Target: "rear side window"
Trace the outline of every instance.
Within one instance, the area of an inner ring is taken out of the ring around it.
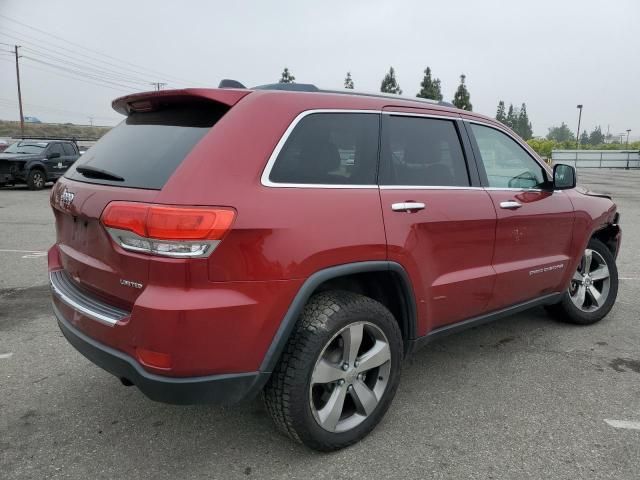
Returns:
[[[161,189],[176,169],[194,147],[229,108],[209,101],[169,106],[157,111],[133,113],[99,140],[96,144],[84,153],[65,176],[74,180],[107,185],[147,189]],[[77,169],[84,170],[83,175]],[[105,171],[108,175],[98,173]]]
[[[277,157],[269,176],[270,181],[276,183],[340,185],[375,185],[377,170],[379,115],[367,113],[316,113],[305,116],[294,128]]]
[[[454,121],[420,117],[389,116],[388,131],[383,149],[384,158],[380,185],[429,186],[469,186],[470,182],[465,159]]]

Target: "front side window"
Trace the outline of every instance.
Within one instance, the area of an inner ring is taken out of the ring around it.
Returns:
[[[455,186],[462,187],[469,186],[470,182],[465,159],[454,122],[449,120],[419,117],[389,116],[388,132],[383,150],[384,158],[380,185],[429,186]]]
[[[270,181],[276,183],[334,185],[375,185],[376,179],[378,143],[379,115],[366,113],[314,113],[306,116],[298,123],[286,141],[278,155],[269,176]]]
[[[71,144],[65,143],[63,144],[62,144],[65,155],[70,156],[75,155],[75,151]]]
[[[543,169],[520,145],[508,136],[496,129],[476,124],[471,124],[471,128],[475,137],[480,153],[481,159],[487,178],[489,187],[500,188],[520,188],[524,189],[541,188],[546,184],[546,178]]]
[[[64,153],[62,146],[58,143],[55,143],[51,145],[47,151],[47,154],[51,154],[56,153],[63,157]]]

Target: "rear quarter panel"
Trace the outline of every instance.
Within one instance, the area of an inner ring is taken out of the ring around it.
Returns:
[[[317,271],[334,265],[370,260],[384,260],[386,256],[386,242],[378,189],[302,188],[265,187],[261,183],[260,178],[271,153],[289,125],[298,114],[308,109],[335,108],[371,109],[362,100],[346,98],[337,102],[333,97],[320,94],[306,95],[288,95],[270,92],[253,92],[235,105],[196,147],[167,183],[157,199],[159,203],[230,206],[236,209],[237,215],[233,228],[209,258],[209,280],[214,281],[251,280],[275,280],[305,278]]]

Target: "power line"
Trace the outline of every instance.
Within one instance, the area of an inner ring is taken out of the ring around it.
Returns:
[[[131,88],[127,87],[126,89],[120,88],[114,88],[113,86],[107,85],[84,79],[74,76],[66,75],[54,70],[46,68],[45,69],[36,67],[32,65],[28,65],[29,69],[33,69],[47,73],[52,73],[55,75],[90,84],[95,85],[117,91],[121,93],[131,93]],[[11,60],[6,60],[0,57],[0,61],[7,61],[13,63]]]
[[[25,39],[20,36],[10,34],[3,30],[0,34],[19,42],[29,45],[27,48],[33,51],[38,49],[38,54],[42,56],[51,54],[49,53],[43,53],[43,50],[54,54],[60,56],[66,57],[77,62],[82,62],[84,68],[88,68],[87,65],[97,67],[107,74],[112,76],[116,75],[126,77],[130,80],[140,81],[140,83],[148,84],[149,80],[132,76],[130,72],[134,70],[126,69],[122,71],[123,67],[119,67],[106,62],[107,67],[99,64],[105,62],[84,54],[50,44],[46,47],[31,41]],[[56,49],[72,52],[75,56],[70,55],[57,51]],[[55,61],[64,61],[57,57]],[[94,61],[88,61],[84,58],[88,58]],[[39,43],[44,40],[38,39]]]
[[[36,31],[49,37],[52,37],[81,49],[116,61],[122,64],[126,64],[137,69],[141,68],[139,66],[133,63],[122,60],[102,52],[89,48],[56,35],[32,26],[18,20],[9,17],[0,13],[0,17],[22,26]],[[147,72],[151,72],[156,75],[169,79],[173,79],[181,83],[191,84],[194,83],[172,75],[167,75],[161,72],[148,68],[144,68]],[[64,49],[64,47],[58,47],[56,48]],[[103,60],[102,62],[109,63]],[[80,53],[76,52],[74,53],[78,54]]]

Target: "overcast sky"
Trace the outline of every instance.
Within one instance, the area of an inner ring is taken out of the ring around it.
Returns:
[[[221,78],[234,78],[249,86],[277,81],[284,66],[289,67],[298,82],[309,82],[325,88],[341,88],[346,72],[351,71],[357,90],[378,91],[385,72],[393,65],[405,95],[415,96],[426,65],[441,79],[445,100],[451,100],[462,72],[466,75],[474,111],[494,116],[499,99],[518,105],[525,101],[536,135],[545,135],[549,126],[565,121],[574,132],[577,126],[577,104],[584,104],[582,129],[592,130],[598,124],[616,134],[632,128],[632,137],[640,136],[640,59],[640,0],[630,0],[442,1],[399,0],[369,1],[175,1],[0,0],[0,119],[18,119],[15,66],[7,44],[23,44],[21,67],[24,112],[45,121],[82,123],[115,124],[121,117],[110,108],[111,99],[131,91],[146,89],[145,82],[167,81],[170,86],[216,86]],[[94,77],[82,80],[74,79],[78,71]]]

